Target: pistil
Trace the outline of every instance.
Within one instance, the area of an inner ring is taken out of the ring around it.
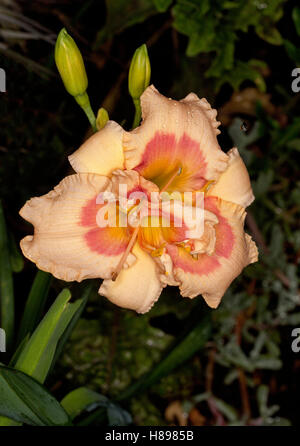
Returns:
[[[179,166],[160,191],[160,195],[163,192],[165,192],[177,176],[179,176],[182,172],[182,168],[183,167]]]
[[[140,228],[140,226],[137,226],[132,234],[132,235],[126,249],[121,258],[114,273],[113,272],[111,280],[114,281],[116,280],[130,252],[137,238],[138,233]]]

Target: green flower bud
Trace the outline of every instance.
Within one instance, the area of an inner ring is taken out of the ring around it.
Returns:
[[[151,73],[151,67],[146,45],[144,44],[136,49],[132,59],[129,71],[128,86],[130,94],[134,100],[139,99],[145,89],[149,86]]]
[[[86,90],[88,85],[88,81],[82,56],[74,40],[67,32],[64,27],[60,32],[57,39],[55,47],[55,60],[57,67],[66,89],[72,96],[82,95]]]
[[[98,111],[96,121],[96,125],[98,130],[100,130],[105,126],[109,119],[109,117],[108,113],[105,108],[101,107]]]

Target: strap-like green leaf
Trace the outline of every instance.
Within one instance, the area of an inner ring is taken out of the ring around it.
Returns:
[[[114,403],[104,396],[94,391],[84,387],[80,387],[70,393],[62,400],[61,404],[69,415],[72,420],[77,416],[84,411],[91,411],[97,408],[100,408],[100,414],[97,414],[96,421],[102,421],[105,416],[106,411],[109,425],[120,426],[125,426],[132,423],[131,415],[125,410],[117,404]],[[85,425],[85,423],[80,422],[79,425]]]
[[[18,346],[10,360],[8,365],[11,367],[14,367],[21,354],[21,353],[25,347],[30,338],[30,334],[28,333]]]
[[[18,337],[18,343],[20,343],[28,333],[33,333],[33,332],[41,318],[41,317],[48,294],[50,286],[52,279],[52,275],[43,271],[38,270],[36,274],[35,278],[28,296],[23,316],[21,322]]]
[[[65,344],[74,328],[82,313],[85,307],[87,302],[90,295],[93,290],[93,284],[91,280],[85,287],[82,293],[82,298],[75,303],[79,302],[73,314],[72,318],[67,326],[64,331],[58,342],[54,357],[52,363],[50,370],[51,371],[53,367],[63,350]]]
[[[38,327],[30,338],[28,333],[22,341],[12,359],[10,365],[15,365],[16,369],[22,370],[33,376],[41,382],[43,382],[57,359],[66,341],[83,310],[91,291],[91,286],[87,286],[84,291],[82,298],[71,304],[67,303],[71,296],[69,290],[64,290],[58,297]],[[17,425],[16,421],[4,417],[0,417],[0,426],[6,426]]]
[[[71,297],[71,293],[68,289],[64,289],[59,295],[39,325],[22,351],[15,365],[16,369],[20,370],[35,378],[40,382],[44,382],[52,363],[58,342],[76,312],[81,305],[82,299],[77,300],[75,303],[67,304]]]
[[[51,426],[57,425],[62,426],[71,424],[69,417],[57,400],[41,385],[38,382],[22,372],[4,366],[0,366],[0,414],[22,423],[42,426],[46,425]]]
[[[64,398],[60,403],[69,415],[72,420],[81,413],[86,410],[92,410],[92,409],[100,406],[107,407],[109,402],[108,398],[94,391],[84,387],[80,387],[71,392],[67,395]]]

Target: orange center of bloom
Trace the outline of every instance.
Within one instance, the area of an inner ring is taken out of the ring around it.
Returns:
[[[151,224],[153,221],[152,217],[147,219],[147,223],[150,223],[150,228],[146,227],[143,231],[144,235],[143,239],[150,241],[154,246],[158,243],[163,243],[164,236],[164,232],[161,228],[162,224],[162,218],[160,215],[157,222],[157,218],[155,223],[158,223],[158,227],[153,228]],[[123,254],[119,262],[115,271],[112,275],[112,281],[115,281],[119,274],[122,269],[125,262],[137,239],[139,232],[141,228],[141,220],[140,223],[137,225],[132,234],[129,242],[126,249]],[[180,175],[182,170],[181,166],[178,166],[173,174],[172,174],[163,187],[160,192],[161,193],[167,190],[178,175]],[[131,213],[135,212],[137,215],[137,213],[143,205],[143,197],[140,202],[137,206],[130,209]],[[162,229],[167,229],[166,227]]]
[[[176,167],[165,180],[160,189],[152,182],[143,178],[138,172],[131,170],[114,171],[112,179],[111,199],[105,204],[94,199],[89,201],[83,209],[80,225],[92,228],[85,235],[88,246],[93,251],[104,253],[108,256],[121,256],[110,278],[115,281],[121,270],[130,264],[133,259],[129,255],[136,243],[153,257],[159,257],[166,253],[173,257],[174,253],[172,246],[189,257],[192,262],[201,258],[203,254],[210,256],[216,251],[216,230],[219,222],[213,209],[207,211],[205,204],[202,217],[203,227],[191,236],[190,231],[198,217],[191,214],[197,207],[194,197],[198,192],[206,193],[210,182],[206,183],[200,191],[188,192],[178,192],[172,191],[174,184],[182,174],[183,170],[180,164],[176,162]],[[107,225],[100,225],[98,221],[99,212],[103,222],[108,221]],[[184,193],[191,194],[186,203]],[[109,223],[113,215],[113,224]]]

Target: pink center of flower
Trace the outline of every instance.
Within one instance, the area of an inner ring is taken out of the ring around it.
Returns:
[[[99,197],[90,200],[82,210],[80,225],[89,228],[85,236],[88,246],[92,250],[108,256],[122,255],[112,276],[112,280],[116,280],[128,256],[136,242],[145,250],[153,256],[159,256],[166,252],[171,256],[174,266],[193,273],[208,273],[219,266],[218,256],[229,257],[233,247],[234,237],[230,226],[225,218],[221,216],[216,204],[212,198],[205,199],[205,209],[202,233],[193,237],[189,237],[189,222],[184,217],[179,225],[176,206],[169,206],[169,215],[166,215],[166,205],[164,195],[177,194],[177,199],[181,199],[184,191],[206,191],[206,187],[209,183],[204,179],[206,164],[198,144],[186,135],[183,135],[177,143],[173,135],[159,133],[148,143],[141,163],[132,171],[115,171],[112,175],[112,190],[109,204],[97,201]],[[96,222],[100,212],[105,217],[114,207],[117,217],[113,226],[103,227]],[[105,197],[105,191],[99,195]],[[127,222],[124,226],[124,217]],[[181,209],[185,209],[184,203]]]

